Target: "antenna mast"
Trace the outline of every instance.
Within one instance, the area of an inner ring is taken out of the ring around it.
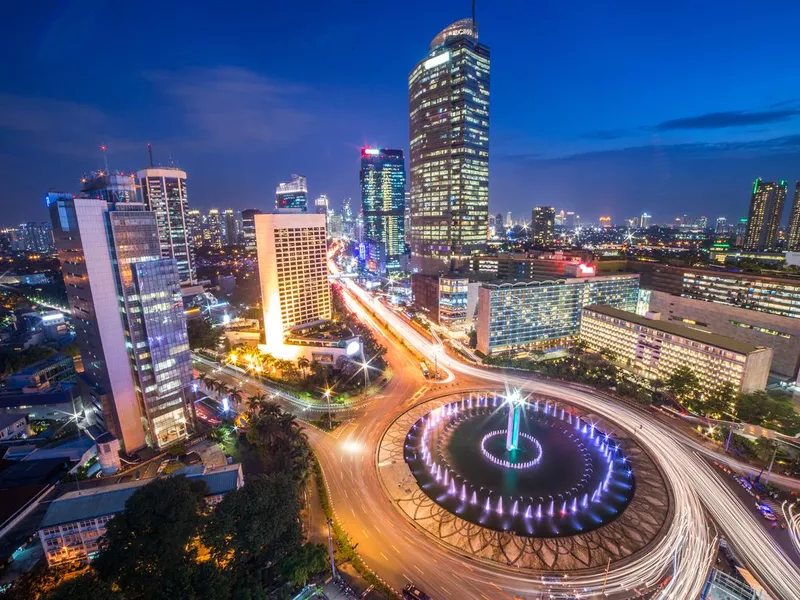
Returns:
[[[152,168],[154,167],[153,155],[152,151],[152,147],[151,143],[147,143],[148,150],[149,154],[149,160],[151,169]]]
[[[108,164],[107,155],[107,147],[104,143],[100,148],[103,154],[105,167],[106,175],[110,175],[110,172]]]
[[[473,33],[477,34],[477,25],[475,16],[476,14],[476,4],[475,0],[472,0],[472,25]]]

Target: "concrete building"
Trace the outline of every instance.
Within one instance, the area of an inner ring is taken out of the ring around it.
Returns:
[[[546,206],[537,206],[532,210],[531,233],[533,243],[536,247],[543,248],[549,248],[553,245],[555,230],[555,208]]]
[[[755,251],[775,250],[781,223],[784,202],[788,191],[787,183],[784,179],[779,182],[764,182],[760,178],[755,181],[752,192],[746,232],[743,246],[745,250]]]
[[[639,292],[639,276],[634,274],[615,275],[513,282],[483,283],[479,290],[477,326],[477,350],[487,356],[533,349],[557,349],[569,346],[578,335],[583,307],[592,304],[606,304],[625,310],[636,311]]]
[[[304,213],[307,212],[308,205],[307,194],[307,185],[305,176],[293,174],[292,181],[279,184],[276,189],[276,202],[275,206],[277,210],[298,210]]]
[[[160,249],[162,258],[174,258],[181,283],[190,285],[196,283],[196,273],[190,225],[187,221],[188,203],[187,197],[186,172],[176,167],[150,167],[137,171],[136,178],[140,197],[147,209],[155,214],[157,223]]]
[[[430,321],[443,327],[454,330],[461,329],[472,323],[474,315],[469,312],[469,304],[470,288],[478,289],[480,282],[471,282],[468,276],[453,273],[439,276],[418,273],[411,276],[412,295],[415,306],[423,310]]]
[[[28,422],[28,418],[26,415],[12,414],[0,414],[0,442],[12,440],[28,436],[29,435]]]
[[[305,213],[298,210],[255,215],[256,242],[265,330],[265,341],[268,351],[280,351],[285,333],[296,326],[331,318],[331,299],[327,268],[326,218],[323,214]]]
[[[649,297],[649,311],[661,313],[663,321],[678,323],[697,330],[721,335],[758,346],[765,346],[773,349],[772,371],[781,376],[796,379],[800,368],[800,319],[770,314],[765,312],[673,295],[657,291],[651,291]]]
[[[5,390],[41,390],[59,382],[75,382],[77,376],[73,359],[69,357],[58,354],[37,362],[8,376],[5,381]]]
[[[729,382],[736,392],[745,393],[765,389],[773,354],[772,349],[739,341],[731,338],[699,331],[673,322],[661,321],[659,313],[648,313],[648,317],[606,306],[592,305],[584,308],[580,328],[580,338],[592,351],[611,350],[617,355],[617,362],[622,369],[644,378],[666,380],[680,366],[689,366],[697,376],[705,394]]]
[[[242,218],[242,235],[245,248],[251,250],[255,250],[256,246],[255,223],[254,219],[256,214],[261,214],[261,211],[257,209],[246,209],[241,212]]]
[[[208,212],[205,218],[205,224],[203,232],[204,245],[214,248],[222,248],[223,244],[222,226],[222,218],[219,209],[212,208]]]
[[[65,493],[51,502],[39,527],[38,536],[49,567],[89,562],[99,554],[101,539],[106,534],[108,522],[117,514],[124,510],[127,502],[136,492],[154,479],[144,479]],[[207,503],[212,506],[218,504],[226,494],[242,487],[244,482],[240,463],[209,469],[199,474],[189,473],[189,477],[197,477],[206,483],[208,488]]]
[[[794,252],[800,251],[800,181],[796,181],[792,205],[789,219],[787,237],[787,251]]]
[[[591,276],[594,272],[592,252],[583,251],[534,251],[527,253],[502,253],[494,255],[478,255],[472,258],[472,270],[477,273],[490,274],[501,280],[510,279],[521,280],[542,277],[550,277]]]
[[[467,265],[470,255],[485,250],[488,219],[490,49],[478,41],[477,25],[472,19],[463,19],[450,24],[434,38],[424,59],[417,64],[409,75],[409,131],[410,165],[411,229],[410,239],[412,271],[439,274]]]
[[[106,171],[94,171],[81,178],[81,193],[88,197],[102,199],[108,202],[137,202],[136,179],[134,173],[126,173]]]
[[[149,445],[158,448],[185,437],[192,412],[185,391],[191,380],[191,361],[177,269],[174,258],[162,258],[159,234],[155,213],[145,210],[141,202],[109,203],[96,198],[60,199],[49,206],[74,326],[79,344],[93,413],[103,416],[102,425],[118,438],[128,454]]]

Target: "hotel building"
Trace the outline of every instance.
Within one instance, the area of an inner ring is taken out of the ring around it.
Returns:
[[[271,352],[282,347],[285,333],[296,326],[331,318],[331,299],[327,271],[326,216],[322,214],[306,213],[295,210],[269,214],[254,214],[256,242],[267,350]]]
[[[192,413],[190,401],[185,392],[192,378],[190,353],[177,267],[173,258],[162,258],[156,215],[137,202],[109,203],[102,199],[62,198],[50,204],[50,213],[69,303],[94,412],[102,416],[102,424],[117,438],[128,454],[148,445],[159,449],[186,436]]]
[[[744,393],[765,389],[772,359],[773,349],[743,342],[722,336],[699,331],[673,322],[661,321],[659,313],[648,313],[650,317],[638,315],[608,306],[591,305],[584,308],[580,328],[580,338],[592,351],[611,350],[617,355],[616,362],[622,369],[644,378],[666,380],[679,367],[688,366],[695,372],[704,391],[709,392],[724,383],[730,383],[737,392]]]
[[[639,276],[634,274],[615,275],[513,282],[485,283],[479,288],[477,327],[477,349],[487,356],[521,350],[559,348],[567,347],[578,334],[583,306],[594,304],[606,304],[625,310],[635,311],[637,305],[639,290]]]
[[[430,274],[444,273],[467,265],[470,255],[485,250],[488,219],[490,49],[478,41],[477,26],[473,19],[462,19],[446,27],[431,42],[428,54],[414,68],[409,76],[409,120],[411,227],[410,238],[412,271]]]

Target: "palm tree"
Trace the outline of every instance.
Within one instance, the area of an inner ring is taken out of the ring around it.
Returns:
[[[205,386],[206,384],[210,379],[210,378],[206,373],[202,373],[197,377],[198,381],[201,386]]]
[[[306,372],[310,365],[310,361],[305,357],[301,357],[297,359],[297,366],[305,378]]]
[[[231,403],[238,408],[243,398],[243,394],[241,390],[234,388],[229,388],[229,392],[228,396]]]
[[[267,396],[262,393],[255,395],[249,396],[247,402],[248,411],[251,415],[255,415],[258,411],[260,405],[267,400]]]
[[[272,415],[273,416],[278,416],[283,412],[279,404],[273,401],[265,399],[259,403],[259,415],[264,416]]]

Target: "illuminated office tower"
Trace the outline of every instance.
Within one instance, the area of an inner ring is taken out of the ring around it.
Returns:
[[[533,242],[535,246],[546,248],[552,246],[554,239],[555,219],[556,215],[554,207],[535,207],[532,212],[532,221],[531,225]]]
[[[289,209],[298,209],[302,212],[307,212],[307,188],[306,177],[300,175],[292,174],[292,181],[285,183],[280,183],[276,189],[276,207],[278,210]]]
[[[788,235],[788,250],[793,252],[800,251],[800,181],[797,181],[795,187],[794,196],[789,220]]]
[[[222,225],[222,218],[219,209],[210,209],[206,216],[204,232],[204,245],[216,248],[220,248],[223,246]]]
[[[362,215],[364,223],[364,241],[382,245],[385,260],[386,270],[395,272],[401,270],[400,257],[405,253],[404,230],[405,192],[405,166],[402,150],[362,148],[361,157],[360,181],[362,197]]]
[[[225,209],[221,216],[221,233],[222,241],[224,246],[234,246],[238,244],[239,230],[240,230],[239,221],[239,215],[232,209]]]
[[[726,217],[718,217],[716,220],[715,233],[720,234],[725,234],[729,233]]]
[[[327,195],[322,194],[314,200],[315,212],[319,214],[327,214],[329,207],[329,201]]]
[[[158,227],[159,240],[162,257],[175,259],[181,283],[191,284],[196,281],[194,258],[189,231],[186,222],[186,214],[188,207],[186,180],[186,172],[175,167],[149,167],[136,172],[137,184],[141,194],[141,200],[148,210],[155,213]]]
[[[88,174],[81,179],[81,192],[92,198],[99,198],[109,202],[133,202],[137,201],[135,174],[131,173],[127,174],[119,172],[101,171],[96,171]]]
[[[640,228],[644,229],[648,228],[650,223],[651,215],[645,212],[641,214],[640,221]]]
[[[706,216],[701,216],[697,218],[696,224],[697,228],[704,230],[708,228],[708,217]]]
[[[509,228],[513,227],[513,220],[511,211],[506,212],[505,225],[508,229]]]
[[[191,360],[178,272],[174,258],[162,258],[156,215],[139,202],[113,203],[91,198],[60,199],[50,203],[50,213],[73,321],[94,411],[104,425],[120,442],[126,452],[131,453],[147,445],[158,449],[187,436],[192,406],[185,391],[192,380]]]
[[[488,216],[490,50],[479,42],[475,18],[459,20],[442,30],[431,42],[428,55],[409,74],[410,185],[411,189],[411,262],[413,270],[435,274],[468,264],[469,255],[485,250]]]
[[[257,209],[246,209],[242,211],[242,228],[243,242],[245,247],[251,250],[256,248],[255,221],[254,219],[256,214],[261,214],[261,211]]]
[[[188,236],[191,244],[196,248],[200,247],[204,245],[203,232],[203,217],[201,211],[197,209],[192,209],[187,211],[186,216],[186,221]]]
[[[296,326],[331,318],[331,301],[327,267],[327,249],[325,215],[302,212],[295,210],[270,214],[257,214],[254,218],[262,304],[264,315],[266,345],[269,351],[278,351],[282,345],[284,333]]]
[[[744,241],[744,249],[752,251],[763,251],[775,249],[783,210],[783,206],[787,192],[787,183],[784,179],[779,182],[764,182],[760,178],[755,181],[753,188],[749,212],[747,230]]]

